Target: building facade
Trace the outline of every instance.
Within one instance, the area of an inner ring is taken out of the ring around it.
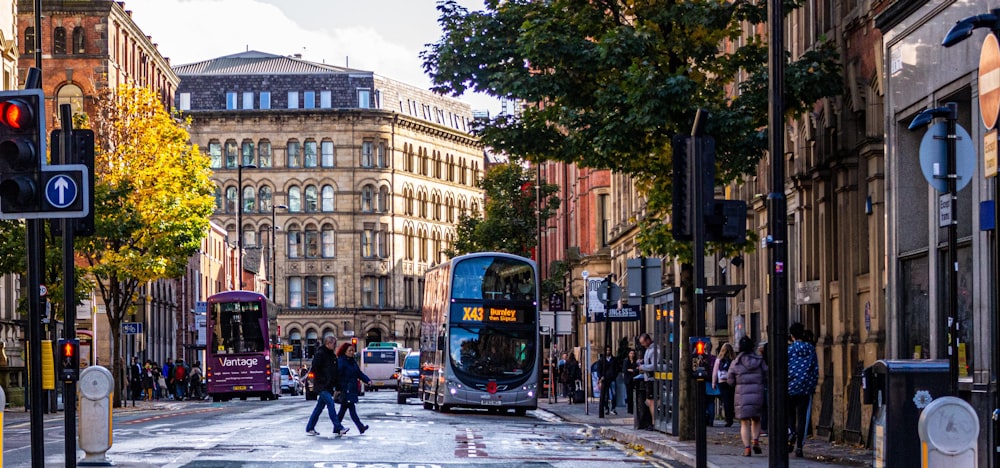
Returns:
[[[299,58],[249,51],[174,68],[182,80],[176,97],[180,110],[192,119],[191,139],[210,155],[217,189],[217,207],[213,220],[227,231],[230,244],[237,245],[237,232],[241,232],[245,269],[252,251],[259,252],[259,270],[268,281],[267,291],[279,307],[282,342],[293,347],[286,357],[292,365],[305,364],[322,337],[331,334],[341,338],[358,337],[360,343],[394,341],[408,348],[417,346],[423,271],[445,259],[443,252],[454,238],[454,226],[460,214],[481,211],[483,195],[477,184],[483,173],[484,151],[468,131],[473,114],[467,105],[369,72],[308,62]]]

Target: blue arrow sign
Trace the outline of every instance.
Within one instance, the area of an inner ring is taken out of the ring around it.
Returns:
[[[45,194],[47,202],[52,206],[56,208],[65,208],[69,206],[76,200],[79,190],[74,180],[66,175],[61,174],[52,178],[46,183]]]

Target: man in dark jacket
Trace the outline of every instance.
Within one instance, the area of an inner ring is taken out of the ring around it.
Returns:
[[[337,341],[335,336],[329,335],[323,338],[323,346],[318,349],[314,356],[312,367],[314,378],[314,387],[318,393],[317,402],[307,424],[306,431],[307,435],[314,436],[320,434],[314,429],[325,407],[334,426],[334,432],[338,438],[347,433],[348,429],[344,427],[338,419],[333,394],[336,388],[337,376],[337,357],[335,353]]]
[[[620,366],[617,359],[612,354],[612,350],[611,346],[606,346],[604,353],[598,363],[597,370],[600,381],[600,402],[599,417],[603,418],[606,412],[609,412],[617,415],[616,408],[616,396],[613,389],[616,384],[618,374],[620,373]]]
[[[132,400],[142,399],[141,393],[143,389],[142,378],[144,371],[137,357],[133,357],[132,362],[129,368],[129,384]]]
[[[796,457],[803,457],[803,446],[807,428],[810,423],[806,418],[813,394],[818,381],[818,365],[817,356],[813,345],[803,340],[805,333],[804,325],[797,322],[790,325],[789,334],[792,341],[787,347],[788,365],[788,374],[786,400],[788,427],[793,431],[788,440],[788,452],[795,451]]]

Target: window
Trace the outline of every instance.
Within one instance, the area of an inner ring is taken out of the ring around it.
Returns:
[[[66,32],[65,28],[61,27],[55,27],[53,34],[53,54],[66,54]]]
[[[237,92],[226,92],[226,110],[233,110],[237,109]]]
[[[225,213],[236,213],[237,201],[238,193],[236,187],[232,186],[226,188],[226,202]]]
[[[378,258],[389,258],[388,249],[388,224],[381,224],[380,229],[376,234],[376,250]]]
[[[295,109],[299,108],[298,97],[298,92],[294,91],[290,91],[288,94],[288,100],[287,109]]]
[[[328,224],[323,226],[321,233],[322,251],[322,258],[333,258],[336,254],[335,250],[336,248],[336,234],[331,225]]]
[[[304,145],[304,167],[311,168],[317,167],[318,162],[317,159],[317,145],[316,141],[312,140],[307,140]]]
[[[272,190],[270,186],[265,186],[260,188],[259,193],[259,212],[264,213],[270,213],[272,209],[273,203],[273,199]]]
[[[244,140],[241,145],[241,164],[244,166],[256,165],[254,147],[254,143],[250,140]]]
[[[377,211],[383,213],[387,213],[389,210],[389,200],[390,200],[388,187],[383,186],[379,189],[379,193],[377,207]]]
[[[364,186],[361,193],[361,212],[373,212],[373,203],[374,195],[375,191],[373,186],[369,184]]]
[[[305,230],[305,234],[304,238],[305,242],[305,258],[318,258],[320,255],[320,235],[318,231],[316,231],[315,227],[310,227]]]
[[[232,169],[237,168],[238,161],[238,157],[237,144],[235,140],[227,140],[225,146],[225,151],[226,167]]]
[[[179,106],[180,110],[185,111],[190,110],[191,97],[190,93],[180,93],[180,99]]]
[[[413,231],[412,227],[407,227],[404,233],[405,255],[405,260],[414,260],[414,238]]]
[[[247,186],[243,188],[243,213],[251,213],[255,211],[256,204],[255,199],[256,190],[251,186]]]
[[[371,108],[371,91],[368,89],[358,89],[358,107],[365,109]]]
[[[296,140],[289,140],[286,149],[287,167],[294,168],[302,167],[302,164],[300,152],[300,143]]]
[[[315,308],[319,306],[319,284],[318,277],[312,276],[304,277],[305,295],[305,306],[308,308]]]
[[[322,284],[322,303],[323,307],[330,308],[336,307],[336,292],[335,277],[325,276],[321,278]]]
[[[326,109],[332,107],[332,91],[321,91],[320,96],[320,107]]]
[[[415,308],[415,290],[414,279],[408,277],[404,279],[404,309],[411,309]]]
[[[361,256],[364,258],[371,258],[374,256],[375,226],[373,223],[365,223],[361,239]]]
[[[308,185],[305,189],[305,203],[304,208],[306,212],[313,212],[317,211],[318,203],[318,192],[316,186],[312,185]]]
[[[222,195],[222,191],[221,187],[217,186],[216,185],[214,194],[215,200],[215,205],[214,209],[215,213],[220,213],[224,212],[225,205],[224,204],[224,199]]]
[[[381,168],[385,168],[389,167],[387,159],[387,149],[384,141],[378,143],[377,153],[376,166]]]
[[[35,31],[33,27],[26,27],[25,29],[25,33],[24,42],[25,46],[24,53],[27,54],[35,54]]]
[[[272,150],[270,142],[267,140],[260,140],[258,144],[258,166],[261,168],[272,168]]]
[[[71,116],[83,113],[83,94],[81,88],[74,84],[67,84],[59,89],[57,93],[57,104],[56,109],[58,118],[62,103],[71,105]]]
[[[291,186],[288,191],[288,204],[290,212],[301,212],[302,210],[301,189],[297,186]]]
[[[270,92],[265,91],[261,91],[259,96],[260,104],[260,109],[271,109]]]
[[[335,167],[335,151],[333,141],[326,140],[321,143],[320,147],[321,155],[321,163],[322,167]]]
[[[82,54],[86,53],[84,31],[83,27],[78,26],[73,29],[72,43],[73,45],[72,49],[72,53],[77,54]]]
[[[302,308],[302,277],[288,277],[288,303],[290,308]]]
[[[315,108],[315,91],[306,91],[302,94],[304,94],[303,107],[307,109],[311,109]]]
[[[362,167],[369,168],[374,166],[373,153],[373,143],[370,141],[364,141],[362,144],[361,165]]]
[[[386,291],[387,281],[385,276],[366,276],[362,278],[362,306],[369,307],[375,307],[380,308],[386,306]]]
[[[257,233],[251,228],[244,226],[243,239],[243,248],[259,248],[260,246],[257,240]]]
[[[301,253],[300,249],[303,242],[303,235],[297,225],[291,225],[288,230],[287,236],[287,255],[289,259],[301,258]]]
[[[335,192],[333,187],[329,185],[325,185],[322,189],[321,198],[321,211],[326,212],[331,212],[335,211]]]
[[[611,219],[611,215],[610,196],[607,194],[600,194],[598,197],[598,206],[600,221],[598,236],[601,247],[607,246],[610,239]]]
[[[241,108],[246,110],[247,109],[252,109],[254,108],[253,104],[254,100],[254,92],[242,92],[242,102]]]

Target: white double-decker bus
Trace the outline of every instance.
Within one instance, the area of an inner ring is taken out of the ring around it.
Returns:
[[[538,286],[536,265],[532,260],[511,254],[490,252],[462,255],[426,271],[420,335],[420,354],[421,374],[418,395],[425,408],[446,411],[454,407],[484,408],[494,411],[512,409],[519,415],[537,408],[539,368],[538,357]]]

